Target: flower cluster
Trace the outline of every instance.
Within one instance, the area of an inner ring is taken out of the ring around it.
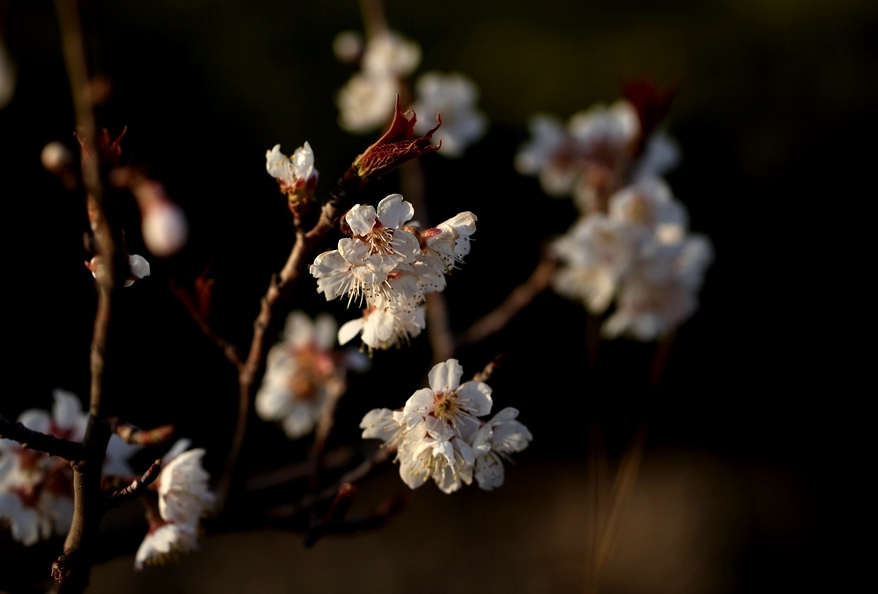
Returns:
[[[201,460],[206,451],[200,448],[189,450],[190,440],[182,439],[175,443],[162,460],[162,470],[151,488],[158,491],[158,511],[152,502],[154,495],[148,493],[142,498],[147,508],[148,532],[135,554],[135,569],[142,569],[145,564],[161,563],[176,555],[197,549],[200,518],[207,512],[214,501],[214,495],[208,489],[209,474],[202,467]]]
[[[443,74],[438,72],[429,72],[422,75],[417,81],[415,87],[416,100],[411,107],[414,112],[426,114],[437,113],[441,114],[443,126],[433,138],[433,143],[442,142],[442,149],[439,154],[449,158],[460,158],[467,147],[481,138],[484,134],[487,127],[487,116],[476,108],[479,90],[472,80],[460,73]],[[422,135],[428,131],[430,125],[425,121],[419,121],[415,127],[415,131]]]
[[[338,35],[334,44],[336,55],[344,62],[359,62],[361,68],[339,92],[337,102],[340,112],[339,122],[342,128],[351,133],[363,133],[372,131],[389,122],[393,114],[391,107],[396,96],[409,97],[409,93],[402,84],[403,79],[412,74],[420,63],[421,53],[419,45],[392,31],[386,31],[371,37],[364,47],[359,34],[347,31]],[[460,158],[468,146],[481,138],[487,127],[487,117],[475,107],[479,93],[476,84],[463,74],[431,71],[421,75],[415,83],[411,110],[424,114],[441,114],[443,125],[442,132],[431,139],[434,145],[442,142],[443,150],[439,153],[449,158]],[[416,131],[422,135],[427,134],[431,126],[427,119],[417,122]]]
[[[554,255],[562,264],[554,279],[554,289],[561,294],[581,301],[595,314],[604,313],[615,298],[616,308],[603,325],[603,333],[610,337],[625,335],[644,341],[653,340],[680,325],[697,310],[697,294],[703,283],[704,273],[712,258],[711,244],[705,236],[687,233],[687,211],[674,197],[666,184],[658,178],[648,178],[614,193],[609,199],[609,212],[592,214],[582,218],[552,246]]]
[[[386,31],[372,37],[366,44],[360,59],[361,70],[355,74],[340,90],[337,97],[337,103],[340,111],[339,124],[344,130],[354,133],[366,133],[379,128],[388,123],[393,115],[393,107],[396,96],[401,94],[401,78],[410,75],[419,65],[421,57],[421,50],[418,44],[393,31]]]
[[[13,538],[28,547],[53,535],[63,536],[69,531],[73,516],[73,496],[72,473],[69,463],[64,459],[21,447],[17,442],[0,438],[0,520],[5,520],[10,526]],[[20,415],[18,421],[31,430],[73,441],[81,441],[85,433],[88,418],[76,396],[62,390],[55,390],[52,414],[36,409],[27,410]],[[105,475],[128,477],[133,474],[126,461],[140,447],[127,444],[114,434],[108,445],[103,471]]]
[[[343,217],[352,237],[340,239],[337,249],[321,253],[310,267],[311,274],[318,279],[318,290],[329,300],[340,298],[364,306],[362,318],[345,323],[339,331],[339,343],[343,345],[359,334],[369,349],[386,349],[419,334],[426,324],[422,304],[426,294],[443,290],[446,284],[445,275],[460,262],[470,249],[470,237],[475,231],[476,216],[470,212],[463,212],[433,228],[424,230],[412,225],[404,225],[414,217],[414,208],[399,194],[392,194],[381,200],[377,208],[367,205],[356,205]]]
[[[637,83],[628,87],[630,100],[621,100],[609,107],[599,105],[574,115],[565,129],[551,116],[535,116],[531,123],[533,137],[517,154],[515,164],[519,173],[538,175],[545,193],[555,196],[572,195],[582,214],[570,230],[552,245],[552,255],[562,264],[552,282],[557,293],[582,301],[594,314],[604,314],[615,300],[616,308],[603,324],[603,333],[610,337],[625,335],[644,341],[653,340],[680,325],[697,310],[697,296],[712,258],[712,246],[705,236],[688,234],[688,214],[660,176],[679,161],[679,152],[672,140],[654,127],[669,105],[672,92],[660,92],[648,83]]]
[[[631,101],[621,100],[610,106],[598,105],[573,115],[565,128],[557,118],[544,114],[534,115],[529,124],[533,138],[521,148],[515,158],[516,171],[525,175],[537,175],[546,194],[557,197],[573,196],[578,207],[585,213],[606,210],[606,198],[628,183],[647,177],[662,175],[679,161],[679,151],[675,143],[661,131],[652,132],[645,143],[645,134],[649,132],[641,122],[640,112]]]
[[[396,448],[401,478],[413,490],[432,478],[443,492],[452,493],[475,478],[481,489],[491,490],[502,485],[504,478],[503,459],[526,448],[533,437],[525,426],[516,420],[519,411],[513,408],[505,408],[488,421],[481,421],[477,417],[488,415],[492,407],[492,389],[482,381],[470,381],[459,384],[464,371],[456,359],[450,359],[433,367],[429,374],[429,387],[418,390],[409,398],[402,410],[374,409],[365,415],[360,425],[363,439],[381,439],[385,445]]]
[[[267,356],[267,367],[262,383],[256,395],[255,405],[258,416],[267,421],[277,421],[281,423],[287,436],[291,439],[297,439],[311,432],[319,420],[325,403],[340,396],[346,390],[346,373],[349,368],[362,372],[369,363],[365,356],[359,353],[335,351],[337,328],[336,320],[329,314],[319,314],[313,322],[304,312],[294,311],[287,318],[283,341],[271,347]]]

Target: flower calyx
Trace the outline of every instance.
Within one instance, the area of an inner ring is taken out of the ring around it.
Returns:
[[[414,127],[417,120],[415,112],[408,110],[404,113],[400,107],[400,100],[397,94],[394,118],[389,128],[381,138],[369,147],[354,161],[353,165],[360,179],[375,179],[411,160],[418,158],[441,147],[441,141],[436,145],[431,144],[431,137],[441,125],[441,117],[437,112],[437,125],[431,129],[422,137],[413,138]]]

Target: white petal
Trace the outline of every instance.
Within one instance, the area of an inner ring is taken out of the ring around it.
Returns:
[[[371,232],[376,220],[376,211],[371,205],[358,205],[351,208],[345,215],[345,219],[355,236],[364,236]]]
[[[447,393],[458,387],[460,378],[462,377],[463,371],[462,367],[456,359],[448,359],[450,360],[436,364],[429,373],[429,386],[436,392],[442,392]]]
[[[414,216],[414,210],[412,204],[404,200],[402,194],[391,194],[380,201],[377,208],[377,219],[386,227],[397,229]]]
[[[360,333],[363,329],[364,321],[362,317],[343,324],[338,333],[338,342],[340,346],[346,344]]]
[[[492,388],[484,382],[473,381],[469,381],[460,386],[457,391],[458,396],[463,400],[470,413],[475,416],[481,416],[489,414],[492,406]]]

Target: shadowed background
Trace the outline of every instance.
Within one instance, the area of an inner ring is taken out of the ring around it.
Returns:
[[[503,350],[508,362],[492,381],[496,409],[515,405],[535,439],[496,493],[471,488],[447,497],[430,484],[417,491],[409,508],[381,532],[325,540],[306,552],[298,535],[271,531],[211,538],[179,563],[134,574],[131,555],[96,568],[93,591],[244,592],[431,591],[573,592],[584,588],[589,532],[585,465],[592,427],[599,427],[612,468],[640,422],[650,430],[644,466],[602,583],[606,592],[769,592],[832,583],[833,514],[827,506],[836,465],[826,441],[838,406],[803,407],[803,390],[816,386],[835,339],[813,330],[825,325],[834,273],[825,229],[839,226],[841,200],[858,195],[851,179],[873,161],[854,144],[875,137],[878,63],[878,6],[866,0],[697,0],[512,2],[387,2],[389,25],[423,46],[421,72],[461,71],[477,82],[491,129],[459,162],[432,155],[423,160],[432,221],[471,209],[480,221],[466,265],[450,277],[446,293],[457,332],[491,309],[533,270],[541,243],[567,229],[576,213],[568,201],[546,198],[535,179],[518,176],[511,166],[529,115],[542,110],[566,119],[575,111],[620,97],[619,80],[646,76],[680,86],[666,126],[682,147],[683,161],[667,180],[690,212],[692,230],[710,235],[717,255],[702,292],[702,308],[679,332],[659,391],[646,389],[655,345],[620,341],[604,343],[597,370],[585,365],[585,310],[548,292],[499,334],[457,354],[469,376]],[[166,288],[169,277],[184,284],[210,265],[220,330],[234,342],[245,343],[270,275],[282,266],[293,240],[285,201],[265,171],[264,152],[278,142],[288,154],[307,139],[315,151],[321,197],[374,136],[355,137],[339,130],[333,96],[353,72],[331,55],[334,34],[362,26],[356,2],[190,1],[85,2],[88,51],[95,69],[112,80],[112,97],[97,115],[114,136],[127,126],[122,158],[147,167],[190,216],[191,245],[177,257],[151,260],[153,276],[131,288],[126,355],[132,380],[119,412],[140,427],[169,422],[209,452],[204,462],[215,474],[224,460],[237,406],[233,369],[196,328]],[[88,393],[88,353],[95,298],[81,237],[88,225],[80,199],[39,167],[40,149],[54,139],[74,147],[72,110],[51,2],[0,0],[0,25],[19,73],[16,95],[0,115],[1,191],[6,212],[6,372],[13,380],[0,398],[0,412],[11,419],[27,407],[50,408],[52,388]],[[423,335],[404,351],[376,352],[371,373],[352,378],[330,446],[355,441],[360,417],[374,406],[401,407],[429,368],[430,352]],[[57,542],[25,551],[0,534],[0,587],[15,591],[48,572]],[[254,472],[303,456],[308,443],[287,443],[278,427],[259,423],[246,458]],[[307,279],[295,290],[292,302],[312,313],[328,309],[342,322],[355,316],[339,302],[327,304]],[[392,468],[362,488],[363,505],[405,489]],[[393,174],[370,189],[372,203],[399,188]],[[133,235],[132,251],[146,253]]]

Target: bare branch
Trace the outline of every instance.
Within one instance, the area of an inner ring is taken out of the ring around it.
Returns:
[[[527,280],[513,290],[505,300],[494,310],[472,324],[459,338],[459,344],[466,345],[477,343],[499,331],[507,325],[515,315],[519,313],[547,288],[558,264],[552,260],[544,258],[539,263],[535,270]]]
[[[81,455],[81,443],[60,438],[29,429],[19,422],[13,422],[0,415],[0,438],[10,439],[17,442],[23,447],[60,457],[71,462],[76,460]]]
[[[165,425],[149,430],[143,430],[133,425],[120,421],[117,417],[112,417],[107,420],[112,430],[126,443],[145,446],[150,445],[157,445],[165,442],[174,434],[174,427],[171,425]]]
[[[503,352],[494,358],[491,362],[487,364],[483,370],[474,375],[473,381],[487,382],[491,377],[494,371],[501,366],[506,356]]]
[[[132,500],[141,496],[145,491],[158,477],[161,471],[162,460],[157,459],[147,470],[140,479],[134,481],[126,487],[116,491],[107,497],[105,504],[105,509],[108,510],[119,506],[128,501]]]

